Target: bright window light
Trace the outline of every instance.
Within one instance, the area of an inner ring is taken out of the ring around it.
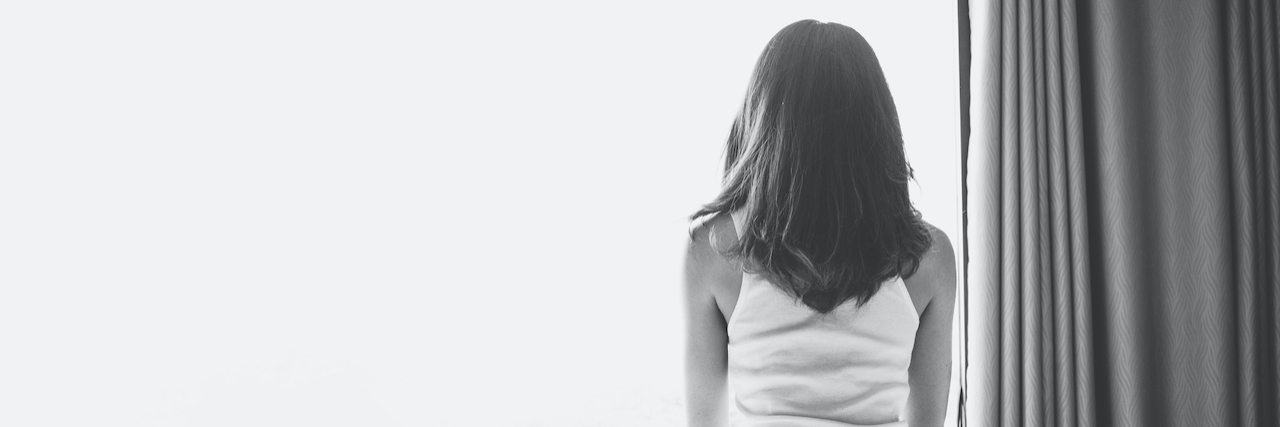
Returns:
[[[381,426],[670,426],[683,424],[680,269],[688,216],[718,192],[723,144],[756,57],[775,32],[800,18],[839,22],[859,30],[875,48],[893,91],[917,184],[911,187],[916,207],[959,246],[956,4],[952,2],[816,1],[774,2],[452,2],[366,1],[272,1],[28,3],[6,7],[0,25],[0,299],[0,425]]]

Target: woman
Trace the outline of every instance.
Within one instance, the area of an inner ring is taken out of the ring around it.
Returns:
[[[909,200],[908,182],[913,175],[905,157],[896,108],[873,49],[857,31],[839,24],[805,20],[789,25],[774,36],[758,59],[745,99],[727,140],[723,189],[715,200],[695,214],[685,262],[687,416],[691,427],[727,425],[729,390],[746,426],[942,426],[950,375],[951,321],[955,295],[954,255],[947,235],[923,221]]]

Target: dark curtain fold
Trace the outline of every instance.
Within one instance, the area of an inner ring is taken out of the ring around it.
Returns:
[[[970,97],[971,42],[969,0],[958,0],[958,54],[959,96],[961,159],[967,158],[968,154],[971,122],[969,109]],[[960,350],[958,364],[958,376],[959,384],[965,384],[968,363],[967,310],[969,298],[967,288],[962,287],[961,292],[956,295],[960,298],[957,313],[961,330],[956,344]],[[961,225],[960,236],[962,248],[968,248],[967,181],[961,180]],[[964,387],[960,387],[957,403],[957,427],[965,427],[966,395]],[[962,263],[961,277],[967,277],[968,253],[961,249]],[[961,177],[968,176],[967,162],[961,162]]]
[[[968,0],[972,28],[971,133],[966,152],[967,273],[969,358],[964,393],[969,426],[1280,426],[1280,351],[1280,153],[1280,44],[1276,35],[1280,16],[1275,0]]]

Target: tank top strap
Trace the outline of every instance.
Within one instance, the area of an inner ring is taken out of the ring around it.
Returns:
[[[741,316],[741,312],[740,308],[748,304],[744,301],[748,298],[748,285],[751,281],[751,276],[747,271],[742,271],[742,275],[738,282],[738,294],[734,308],[726,326],[726,331],[731,335],[738,320]],[[737,238],[741,240],[742,232],[744,229],[744,212],[740,209],[738,210],[730,211],[730,219],[733,224]]]
[[[744,228],[744,214],[743,210],[739,209],[740,210],[730,211],[731,221],[733,224],[735,231],[735,233],[738,237],[740,239],[742,235],[742,231]]]

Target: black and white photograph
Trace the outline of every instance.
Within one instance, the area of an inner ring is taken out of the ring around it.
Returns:
[[[318,427],[1280,427],[1280,0],[866,0],[589,2],[579,0],[459,2],[385,0],[49,1],[0,3],[0,427]]]

